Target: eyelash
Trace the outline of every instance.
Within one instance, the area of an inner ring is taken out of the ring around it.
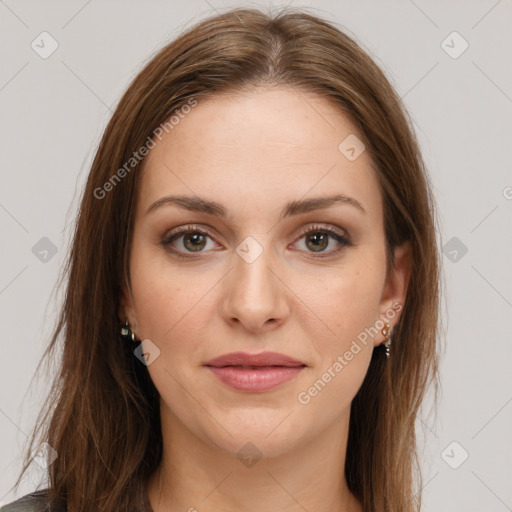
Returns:
[[[298,240],[311,233],[320,233],[327,234],[339,243],[342,247],[336,250],[330,251],[326,253],[323,252],[316,254],[311,251],[310,256],[314,258],[326,258],[330,256],[334,253],[338,253],[346,247],[354,245],[350,241],[348,237],[342,235],[334,229],[325,227],[320,225],[314,225],[309,227],[305,230],[301,231]],[[176,230],[164,238],[160,243],[165,249],[180,258],[189,259],[198,257],[191,252],[189,256],[182,252],[175,249],[171,248],[170,244],[177,239],[184,235],[193,233],[203,235],[212,238],[208,232],[194,225],[188,225],[176,229]],[[198,252],[197,255],[203,254],[202,252]]]

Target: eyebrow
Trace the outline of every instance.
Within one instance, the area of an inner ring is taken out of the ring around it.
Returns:
[[[288,202],[282,210],[280,216],[280,220],[287,217],[294,216],[330,207],[338,204],[349,205],[354,207],[364,214],[367,213],[359,201],[349,196],[338,194],[330,196],[313,198]],[[171,195],[163,197],[152,203],[146,211],[146,215],[164,205],[171,204],[187,210],[217,216],[224,219],[228,217],[226,208],[217,202],[204,199],[197,196],[177,195]]]

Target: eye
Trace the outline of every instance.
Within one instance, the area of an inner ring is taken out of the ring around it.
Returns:
[[[187,255],[186,253],[199,253],[204,252],[203,249],[212,249],[212,247],[207,247],[208,239],[211,239],[207,232],[194,226],[183,226],[175,230],[168,236],[162,240],[161,245],[167,250],[175,254],[179,257],[189,258],[195,256],[191,255]]]
[[[305,251],[312,253],[311,256],[316,257],[325,257],[333,255],[333,253],[337,253],[346,247],[352,245],[349,239],[343,232],[339,232],[335,229],[316,225],[314,226],[309,226],[306,231],[302,231],[300,240],[304,239]],[[337,249],[326,250],[333,245],[339,245]],[[332,242],[334,239],[334,244]]]
[[[319,258],[331,256],[349,246],[353,245],[343,231],[338,231],[332,228],[318,225],[314,225],[301,232],[299,240],[305,239],[305,249],[300,249],[309,253],[313,257]],[[208,240],[213,241],[208,232],[196,226],[190,225],[178,228],[159,243],[168,251],[179,257],[186,258],[195,258],[194,253],[199,254],[215,248],[215,246],[208,247]],[[337,249],[326,250],[333,245],[338,245]]]

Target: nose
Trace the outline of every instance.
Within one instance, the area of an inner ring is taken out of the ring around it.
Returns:
[[[251,258],[244,258],[242,252],[233,255],[233,268],[224,281],[223,286],[222,315],[227,323],[241,325],[248,331],[255,333],[274,329],[283,324],[289,314],[290,308],[290,291],[284,283],[283,277],[279,275],[280,271],[279,265],[270,248],[265,247],[260,243],[263,250],[253,262]]]

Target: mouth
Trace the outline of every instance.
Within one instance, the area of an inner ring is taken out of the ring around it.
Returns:
[[[204,365],[225,385],[238,391],[256,393],[268,391],[293,380],[308,366],[304,363],[281,354],[267,352],[254,355],[243,353],[234,353],[225,355],[210,361]]]

